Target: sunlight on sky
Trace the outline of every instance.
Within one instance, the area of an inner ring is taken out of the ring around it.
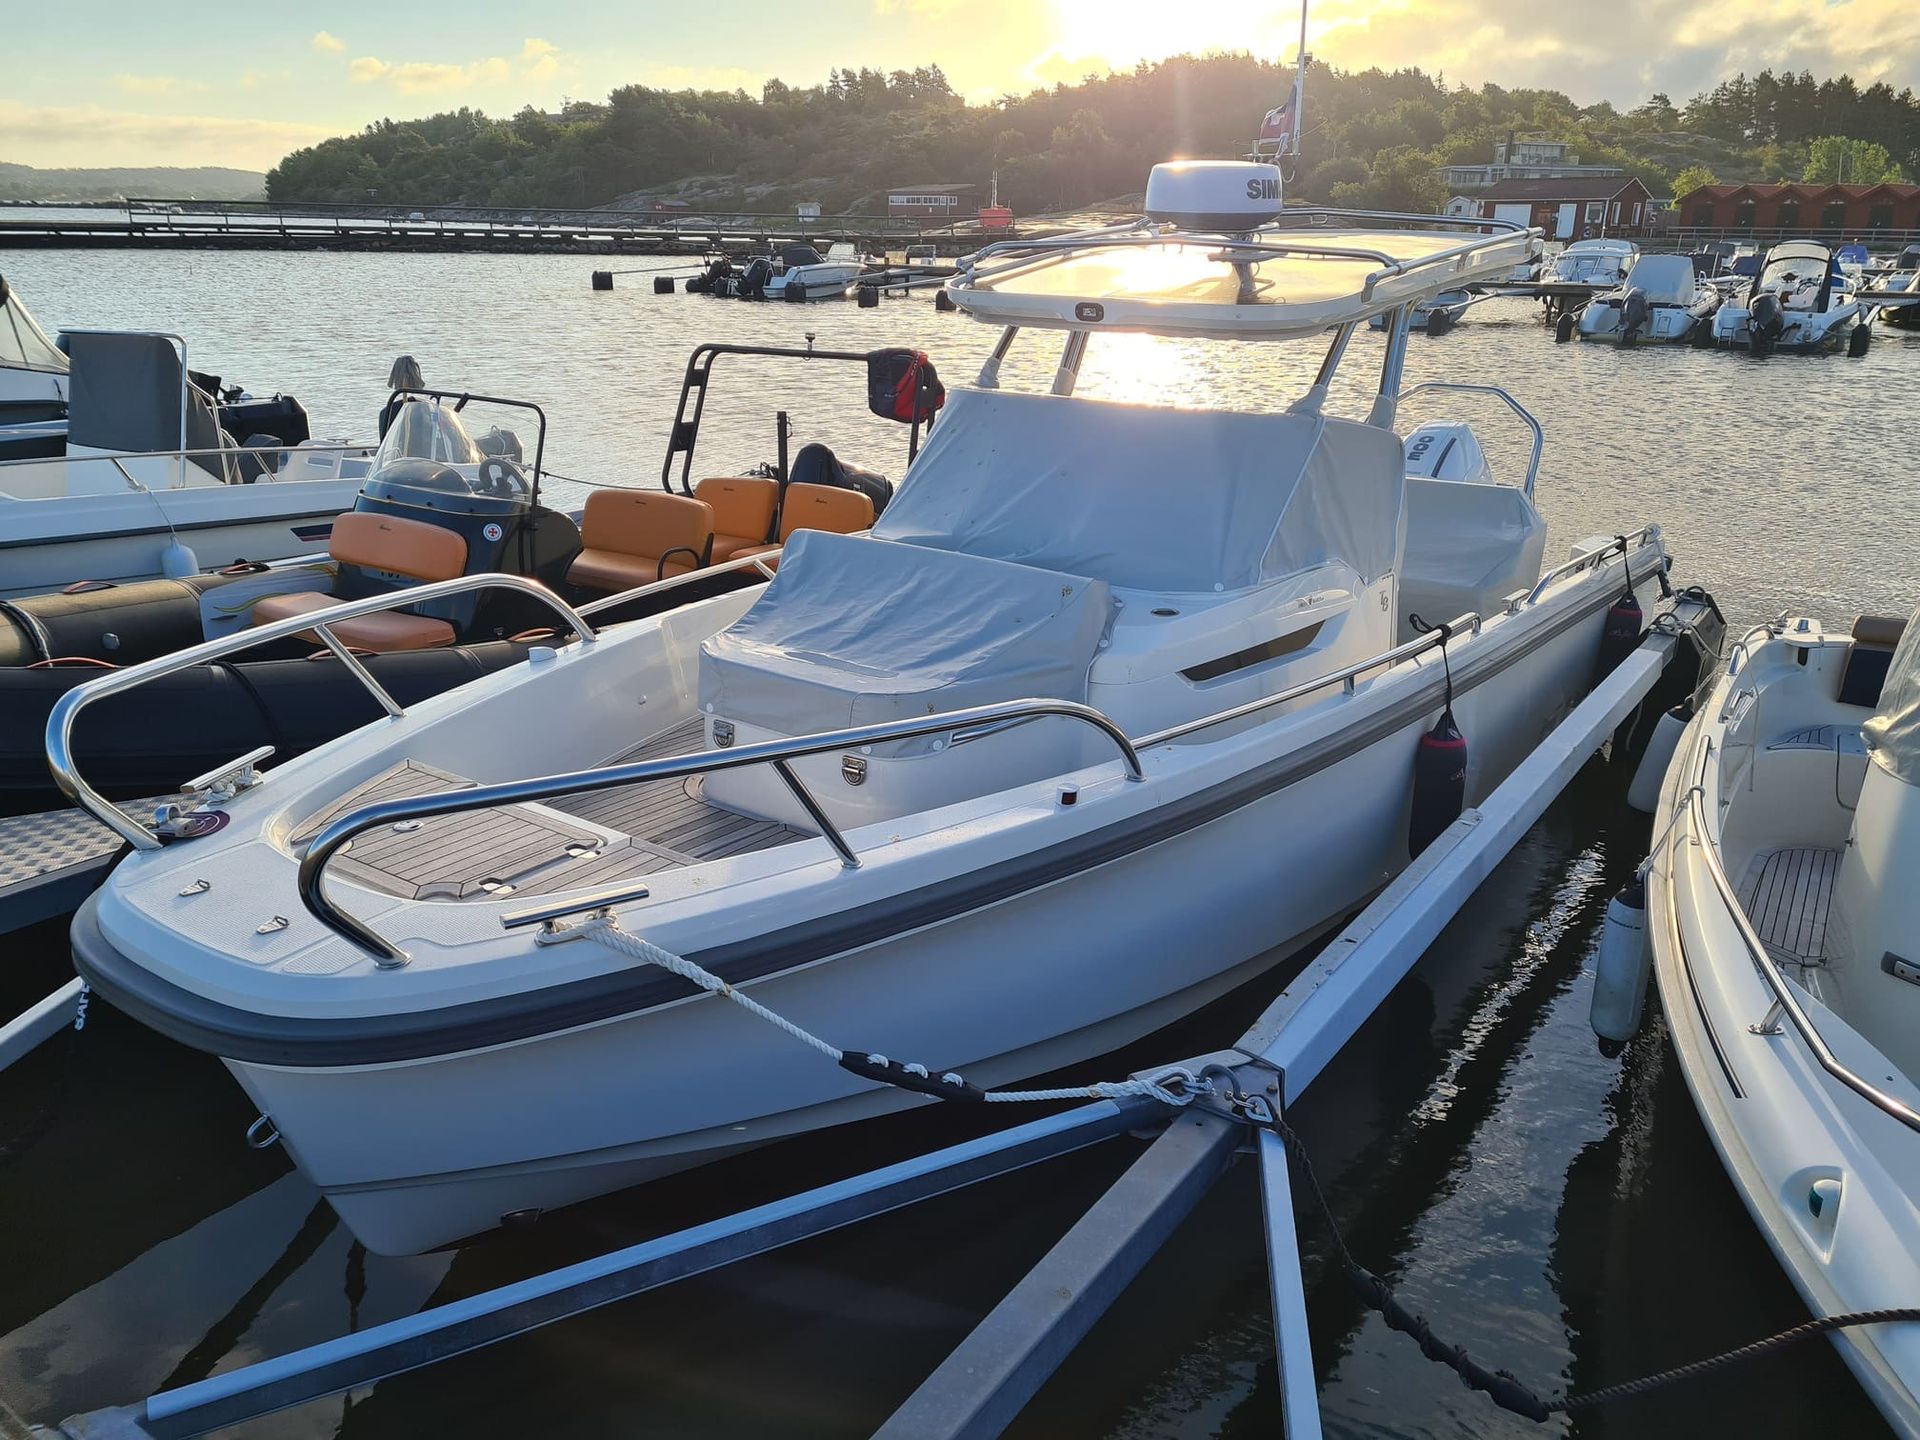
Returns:
[[[419,0],[401,8],[376,0],[320,0],[304,6],[256,6],[222,11],[220,58],[209,64],[204,31],[143,0],[86,0],[8,15],[8,86],[0,101],[0,159],[36,165],[230,164],[265,169],[292,147],[389,117],[405,119],[466,105],[508,115],[526,105],[555,110],[568,98],[597,100],[621,84],[747,90],[775,75],[800,87],[823,82],[834,67],[909,69],[937,61],[960,92],[976,102],[1180,53],[1230,48],[1286,61],[1298,45],[1298,0],[1251,0],[1235,7],[1184,5],[1167,0],[810,0],[799,25],[789,0],[734,0],[718,24],[709,9],[600,0],[531,9],[518,0]],[[1682,101],[1739,69],[1788,68],[1920,86],[1920,4],[1901,0],[1618,0],[1601,22],[1586,8],[1523,0],[1312,0],[1309,49],[1342,68],[1418,66],[1457,82],[1556,87],[1583,104],[1606,98],[1628,106],[1661,89]]]

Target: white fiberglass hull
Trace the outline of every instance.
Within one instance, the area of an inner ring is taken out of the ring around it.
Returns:
[[[741,988],[834,1043],[960,1071],[977,1084],[1002,1084],[1093,1057],[1169,1023],[1300,946],[1355,908],[1404,865],[1412,756],[1443,695],[1439,658],[1430,652],[1344,695],[1206,743],[1163,744],[1144,753],[1146,779],[1129,783],[1110,765],[1077,773],[1078,805],[1062,808],[1050,781],[972,803],[974,819],[894,822],[848,833],[864,863],[844,872],[823,840],[754,855],[749,879],[658,886],[626,922],[649,939],[710,966],[747,965]],[[436,1051],[354,1063],[284,1063],[270,1041],[241,1058],[203,1031],[191,1035],[127,993],[192,968],[181,947],[236,942],[263,959],[254,909],[304,917],[283,930],[290,956],[317,980],[356,961],[297,908],[287,858],[255,843],[216,884],[243,883],[246,901],[206,932],[181,877],[210,853],[165,859],[136,882],[125,866],[75,925],[76,954],[92,979],[142,1018],[219,1054],[284,1137],[295,1162],[371,1249],[406,1253],[461,1238],[516,1212],[558,1206],[777,1138],[924,1102],[858,1078],[719,998],[690,995],[462,1049],[448,1029]],[[1589,688],[1604,611],[1621,588],[1618,560],[1452,642],[1456,713],[1469,742],[1469,804],[1494,786]],[[416,917],[484,943],[501,935],[491,905],[399,905],[356,891],[354,909],[403,927]],[[583,976],[578,985],[628,984],[636,965],[586,939],[534,951],[542,974]],[[328,764],[363,774],[395,740],[363,731],[285,768],[283,784]],[[634,670],[617,648],[646,640],[641,627],[554,662]],[[365,995],[432,975],[426,958],[403,970],[367,973]],[[403,727],[451,710],[443,696],[394,723]],[[354,1029],[344,1015],[302,1032],[325,1037]],[[1635,553],[1635,574],[1649,577],[1658,549]]]
[[[1789,696],[1735,707],[1732,727],[1723,719],[1742,684],[1724,676],[1683,737],[1666,777],[1655,833],[1685,804],[1690,786],[1703,785],[1698,812],[1686,805],[1668,840],[1657,846],[1647,882],[1647,921],[1664,1015],[1691,1094],[1722,1162],[1761,1233],[1813,1313],[1822,1315],[1915,1305],[1920,1298],[1920,1172],[1912,1133],[1821,1069],[1808,1047],[1780,1015],[1702,854],[1699,813],[1705,812],[1716,848],[1728,841],[1726,798],[1750,805],[1754,781],[1748,757],[1778,749],[1778,737],[1805,721]],[[1832,1335],[1836,1348],[1889,1423],[1902,1436],[1920,1437],[1920,1326],[1855,1327]],[[1920,1099],[1890,1063],[1795,980],[1792,966],[1783,975],[1840,1059],[1913,1105]],[[1738,845],[1801,843],[1807,807],[1782,807],[1774,837],[1743,817]],[[1740,675],[1763,669],[1786,647],[1769,640],[1755,650]],[[1833,761],[1810,756],[1817,785],[1832,789]],[[1736,884],[1743,861],[1731,863]]]
[[[1776,352],[1795,353],[1820,353],[1838,349],[1846,345],[1853,329],[1860,319],[1860,307],[1848,301],[1826,312],[1786,311],[1784,329],[1770,348]],[[1714,337],[1717,344],[1730,348],[1751,349],[1752,341],[1748,307],[1726,304],[1717,313],[1714,320]]]
[[[789,286],[797,286],[800,292],[812,299],[841,294],[858,280],[864,268],[859,262],[824,262],[816,264],[795,267],[769,280],[766,288],[768,296],[785,298]]]
[[[162,558],[176,540],[192,553],[192,569],[211,570],[243,560],[262,561],[326,555],[332,519],[353,507],[362,481],[355,477],[236,485],[207,485],[0,501],[0,599],[43,593],[80,581],[131,582],[170,573]]]

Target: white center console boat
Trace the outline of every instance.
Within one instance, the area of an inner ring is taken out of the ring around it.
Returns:
[[[1668,564],[1656,527],[1623,523],[1544,572],[1532,488],[1453,460],[1444,426],[1410,463],[1396,430],[1409,312],[1437,294],[1510,272],[1538,252],[1539,233],[1503,222],[1285,212],[1272,165],[1193,161],[1155,169],[1145,218],[1112,230],[987,246],[948,285],[957,306],[999,331],[975,385],[958,388],[890,505],[868,534],[797,533],[770,583],[594,633],[276,767],[209,788],[200,837],[166,845],[120,814],[133,854],[75,920],[76,963],[105,997],[161,1031],[221,1057],[358,1237],[377,1251],[413,1251],[774,1139],[923,1102],[836,1064],[732,1005],[569,927],[599,912],[839,1045],[916,1060],[986,1086],[1069,1066],[1166,1025],[1324,934],[1407,864],[1415,749],[1449,707],[1466,739],[1465,799],[1483,797],[1591,687],[1605,616],[1632,589],[1650,606]],[[1221,348],[1220,373],[1257,356],[1233,342],[1324,344],[1317,379],[1284,411],[1115,404],[1074,394],[1085,352],[1113,330],[1199,338]],[[1369,409],[1353,419],[1327,413],[1328,386],[1374,315],[1390,317]],[[49,726],[51,766],[77,800],[115,823],[73,764],[68,737],[92,690],[71,691]],[[1001,387],[1009,349],[1050,336],[1059,348],[1047,393]],[[191,651],[113,681],[122,689],[197,660]]]
[[[1836,634],[1812,619],[1783,620],[1755,630],[1734,647],[1727,671],[1682,736],[1666,779],[1647,884],[1647,924],[1666,1022],[1702,1120],[1757,1225],[1812,1311],[1821,1317],[1920,1306],[1920,913],[1920,614],[1908,621],[1871,616]],[[1832,1333],[1842,1356],[1900,1436],[1920,1436],[1920,1324],[1855,1325]]]

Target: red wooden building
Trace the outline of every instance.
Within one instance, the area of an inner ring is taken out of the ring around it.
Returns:
[[[1676,221],[1680,226],[1767,231],[1791,236],[1920,229],[1920,185],[1885,183],[1874,185],[1852,184],[1792,183],[1788,184],[1719,184],[1700,187],[1676,199]]]
[[[1544,229],[1547,239],[1562,241],[1643,234],[1649,226],[1649,192],[1637,178],[1613,175],[1501,180],[1474,195],[1483,218],[1510,220]]]

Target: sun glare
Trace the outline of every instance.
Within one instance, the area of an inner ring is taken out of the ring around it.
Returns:
[[[1250,11],[1243,7],[1196,11],[1162,0],[1051,0],[1058,52],[1063,56],[1097,58],[1116,68],[1181,53],[1242,50],[1271,55],[1292,50],[1291,27],[1297,24],[1298,9],[1286,6]]]

